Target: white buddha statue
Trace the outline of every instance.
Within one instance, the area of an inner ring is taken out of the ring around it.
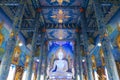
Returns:
[[[68,71],[68,62],[66,60],[63,60],[64,55],[61,49],[60,50],[57,56],[58,57],[58,60],[56,60],[54,61],[53,68],[50,70],[50,72],[49,72],[49,77],[55,77],[56,79],[57,77],[73,77],[74,76],[74,73],[72,68],[72,72],[67,72]],[[72,72],[73,72],[73,73]]]

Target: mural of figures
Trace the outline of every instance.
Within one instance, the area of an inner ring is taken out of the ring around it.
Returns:
[[[4,21],[0,22],[0,47],[2,45],[4,38],[3,33],[2,35],[1,30],[3,26],[4,22],[2,22]]]
[[[16,46],[14,50],[14,52],[12,58],[12,63],[18,65],[19,62],[19,58],[21,51],[19,46]]]
[[[3,34],[0,32],[0,47],[2,45],[4,38]]]
[[[1,21],[0,24],[0,56],[1,58],[5,51],[3,44],[3,43],[5,39],[4,40],[4,35],[1,30],[2,30],[4,22],[5,21]]]

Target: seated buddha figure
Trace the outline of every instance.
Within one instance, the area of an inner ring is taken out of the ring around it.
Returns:
[[[62,51],[63,50],[60,50],[57,55],[58,59],[59,60],[55,60],[53,66],[54,67],[50,70],[49,75],[49,77],[55,77],[53,78],[62,77],[73,77],[73,76],[72,72],[68,72],[68,62],[67,61],[63,59],[64,55]],[[72,69],[72,71],[73,71],[73,70]]]

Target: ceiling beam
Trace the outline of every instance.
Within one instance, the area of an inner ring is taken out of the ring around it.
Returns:
[[[31,0],[27,0],[27,5],[33,17],[35,17],[35,12],[33,6],[30,6],[30,4],[32,4]]]
[[[14,15],[8,6],[3,6],[1,7],[10,19],[13,20],[14,19]]]
[[[34,32],[35,30],[35,28],[33,27],[23,27],[19,30],[21,30],[29,32]],[[87,30],[87,32],[95,32],[97,29],[98,28],[92,27],[88,27]],[[75,28],[45,28],[48,29],[77,29]]]
[[[109,5],[107,4],[112,5],[120,6],[120,0],[97,0],[100,4],[105,5]]]

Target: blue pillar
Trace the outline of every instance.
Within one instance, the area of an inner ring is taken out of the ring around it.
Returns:
[[[80,80],[78,79],[80,76],[79,64],[79,60],[78,49],[78,42],[76,42],[75,48],[76,46],[75,58],[75,80]],[[79,76],[79,77],[78,78],[78,76]]]
[[[40,78],[43,77],[44,78],[46,71],[45,70],[45,66],[46,62],[45,64],[46,56],[46,55],[45,51],[46,53],[45,48],[45,44],[41,47],[43,47],[42,59],[40,60],[42,60],[41,65],[40,76],[41,74]],[[44,66],[43,67],[43,65],[44,65]]]
[[[44,57],[45,61],[44,66],[45,64],[44,71],[44,80],[47,80],[46,76],[47,78],[47,64],[48,66],[47,62],[48,52],[48,42],[47,40],[45,46],[44,44],[45,48],[44,50],[45,58]]]
[[[28,67],[26,68],[27,70],[26,78],[25,79],[27,80],[31,80],[32,74],[32,69],[34,58],[35,57],[31,56],[28,64]],[[33,54],[33,53],[32,52],[32,54]]]
[[[40,80],[41,72],[41,70],[42,66],[41,68],[42,60],[43,50],[44,40],[45,42],[45,38],[44,35],[45,37],[45,32],[42,32],[41,37],[41,43],[40,50],[39,61],[37,74],[37,80]]]
[[[111,46],[111,42],[106,30],[107,30],[106,27],[106,25],[104,23],[104,18],[101,8],[101,4],[100,6],[99,2],[95,2],[94,5],[95,14],[97,19],[98,27],[101,38],[100,38],[102,43],[102,47],[104,54],[105,61],[107,70],[108,72],[108,76],[110,80],[120,80],[118,74],[116,65],[115,60],[113,56],[113,54]]]
[[[77,48],[77,53],[78,57],[77,55],[79,66],[79,74],[80,80],[85,80],[83,78],[83,74],[82,61],[82,54],[80,48],[80,35],[79,30],[75,30],[79,32],[76,33],[77,39],[77,45],[76,50]]]
[[[86,29],[87,25],[86,26],[87,21],[86,23],[85,10],[82,8],[80,8],[80,13],[81,11],[80,17],[81,15],[81,22],[80,20],[81,23],[82,35],[81,35],[83,39],[82,41],[83,41],[84,46],[84,50],[86,54],[85,53],[86,57],[87,67],[87,72],[88,78],[89,80],[93,80],[92,68],[92,64],[91,57],[89,54],[88,45],[88,40],[87,36],[88,38],[86,30],[88,29]]]
[[[78,61],[77,58],[78,60],[77,55],[77,45],[76,47],[77,42],[75,45],[75,48],[74,55],[75,53],[74,58],[74,63],[75,69],[75,73],[74,77],[75,75],[75,80],[77,80],[77,76],[79,72],[77,71],[79,70],[78,65],[79,65],[77,61]]]
[[[34,56],[36,48],[36,44],[38,35],[38,30],[39,26],[38,25],[40,14],[39,12],[36,12],[35,17],[35,23],[34,21],[33,26],[35,26],[35,31],[33,35],[32,42],[32,47],[31,54],[32,54],[30,58],[29,63],[27,70],[26,80],[31,80],[32,74],[32,68],[34,60]]]
[[[16,13],[15,18],[13,22],[13,27],[12,25],[13,29],[13,32],[11,34],[11,38],[10,36],[7,42],[6,49],[4,56],[3,56],[0,68],[0,80],[6,80],[9,72],[9,69],[11,62],[12,55],[16,44],[16,37],[18,32],[19,34],[19,29],[15,30],[17,29],[15,29],[17,25],[20,29],[20,27],[21,23],[24,11],[25,5],[25,4],[21,6],[20,4],[18,11]]]

